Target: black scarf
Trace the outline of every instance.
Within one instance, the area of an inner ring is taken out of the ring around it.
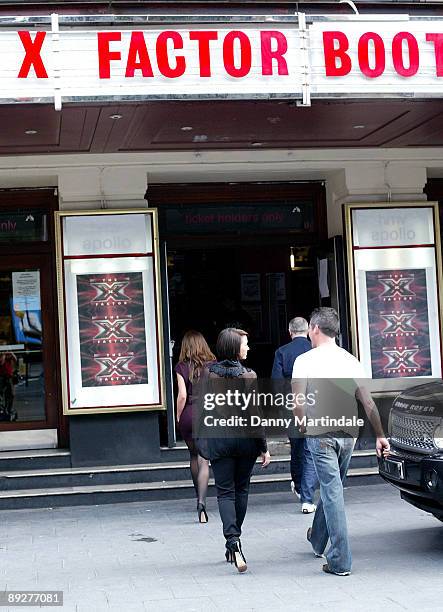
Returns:
[[[209,367],[209,372],[213,373],[223,378],[236,378],[242,375],[246,371],[243,365],[237,360],[224,360],[214,364]]]

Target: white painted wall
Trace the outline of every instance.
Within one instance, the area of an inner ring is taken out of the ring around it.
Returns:
[[[0,188],[58,186],[61,209],[145,207],[144,194],[149,183],[271,181],[296,181],[325,180],[327,194],[329,235],[342,234],[341,204],[353,201],[400,201],[424,199],[423,189],[429,176],[443,176],[443,149],[436,148],[411,149],[360,149],[236,151],[187,152],[160,152],[129,154],[110,154],[40,155],[0,158]]]

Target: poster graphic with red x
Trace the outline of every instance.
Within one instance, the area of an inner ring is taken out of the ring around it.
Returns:
[[[426,273],[425,268],[400,270],[366,271],[366,284],[372,371],[373,378],[386,378],[428,376],[432,375]]]
[[[79,325],[82,387],[97,387],[142,384],[148,383],[143,292],[143,278],[141,272],[125,273],[91,274],[77,275],[77,290]]]

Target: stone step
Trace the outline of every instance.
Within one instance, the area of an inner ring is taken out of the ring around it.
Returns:
[[[191,479],[165,482],[139,482],[133,483],[79,486],[17,490],[0,491],[0,509],[35,508],[47,508],[80,505],[96,505],[108,503],[125,503],[135,501],[150,501],[170,499],[193,498],[195,494]],[[290,476],[277,474],[261,474],[252,476],[251,483],[251,493],[282,491],[289,490]],[[378,474],[378,467],[353,468],[348,471],[347,485],[380,483],[381,479]],[[214,481],[210,479],[208,495],[215,495]]]
[[[0,473],[11,470],[32,470],[66,468],[71,466],[71,454],[69,450],[63,449],[43,449],[41,450],[5,451],[0,452]]]
[[[186,445],[182,442],[178,442],[175,447],[160,447],[160,458],[161,462],[172,462],[174,463],[189,460],[189,453]],[[290,445],[288,440],[284,439],[268,439],[268,446],[272,456],[282,455],[285,456],[290,454]],[[369,439],[359,439],[356,444],[355,451],[359,450],[375,452],[374,441]]]
[[[74,468],[68,467],[28,470],[14,470],[0,471],[0,491],[7,491],[31,489],[42,489],[72,487],[96,485],[130,484],[156,482],[175,482],[189,479],[189,461],[176,462],[178,463],[166,462],[153,464],[105,466]],[[377,463],[375,451],[355,451],[351,461],[351,468],[360,468],[375,467]],[[272,458],[271,462],[266,471],[267,475],[290,475],[290,457],[281,455]],[[254,469],[254,473],[262,474],[259,460]]]

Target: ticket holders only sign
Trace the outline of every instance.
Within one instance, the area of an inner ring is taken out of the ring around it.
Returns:
[[[0,50],[3,59],[0,69],[1,98],[19,102],[31,100],[44,101],[57,95],[66,101],[93,99],[157,99],[253,97],[301,98],[307,88],[311,97],[374,97],[382,94],[388,96],[443,96],[443,19],[419,20],[390,15],[373,21],[359,17],[345,21],[314,21],[301,29],[298,21],[279,23],[213,23],[192,23],[185,27],[172,18],[170,24],[106,30],[79,28],[69,24],[69,17],[62,18],[59,31],[38,28],[15,30],[0,27]]]

